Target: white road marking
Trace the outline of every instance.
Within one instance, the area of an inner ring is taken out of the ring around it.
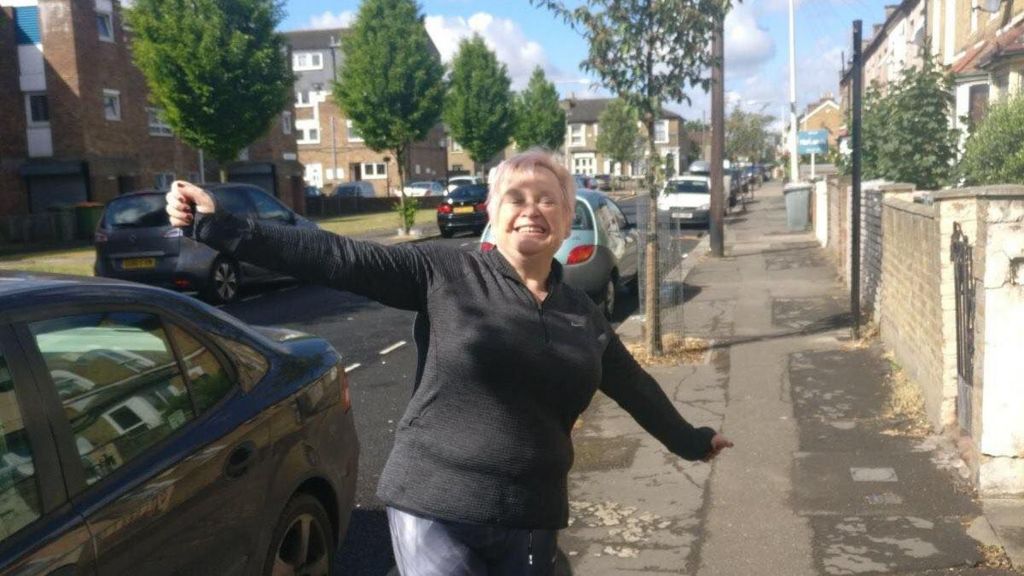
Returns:
[[[352,371],[361,366],[361,364],[359,363],[354,363],[350,365],[345,367],[345,370],[344,368],[345,373],[348,373]]]
[[[379,352],[380,355],[385,355],[405,345],[406,341],[402,340],[384,349]]]

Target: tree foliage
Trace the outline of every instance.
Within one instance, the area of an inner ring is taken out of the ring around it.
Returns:
[[[210,154],[223,165],[237,158],[239,151],[266,133],[272,121],[292,100],[294,78],[287,60],[285,38],[274,30],[284,16],[280,4],[273,0],[136,0],[133,6],[125,10],[127,21],[133,32],[131,52],[149,87],[151,102],[162,109],[164,120],[183,141]]]
[[[566,114],[559,104],[558,94],[554,84],[548,81],[542,69],[538,66],[534,69],[526,89],[515,97],[515,123],[514,138],[519,149],[527,149],[538,145],[555,151],[563,146],[566,129]]]
[[[1021,145],[1024,140],[1024,96],[1018,96],[997,103],[990,108],[988,114],[966,141],[965,150],[958,169],[960,177],[965,185],[1002,184],[1010,183],[1019,184],[1024,183],[1024,149]]]
[[[404,185],[409,152],[413,143],[424,139],[440,119],[445,95],[444,68],[424,26],[417,3],[413,0],[364,0],[349,33],[342,36],[341,43],[343,58],[333,90],[335,100],[364,140],[366,146],[377,152],[391,150],[398,166],[401,206],[405,205]],[[404,229],[408,231],[408,223],[403,221]]]
[[[611,158],[613,162],[617,162],[624,165],[637,160],[642,150],[643,142],[639,127],[639,118],[637,112],[629,107],[625,102],[619,99],[613,99],[599,115],[599,130],[596,145],[599,152]]]
[[[510,89],[511,82],[505,65],[498,60],[479,35],[474,34],[472,38],[462,40],[451,64],[450,84],[444,108],[444,118],[455,140],[460,143],[476,164],[484,164],[510,143],[514,126],[513,94]]]
[[[689,101],[685,90],[696,87],[706,91],[711,87],[708,72],[712,63],[710,46],[713,33],[724,19],[731,0],[577,0],[575,8],[569,8],[564,0],[530,0],[532,4],[547,7],[582,34],[589,44],[588,55],[580,65],[583,70],[596,74],[601,84],[637,111],[647,132],[649,167],[657,166],[659,156],[654,137],[654,127],[664,102]],[[646,268],[645,303],[653,312],[646,313],[646,346],[651,355],[661,354],[657,233],[655,227],[646,239]],[[645,181],[649,196],[649,221],[657,222],[656,201],[657,191],[656,170],[648,169]]]
[[[743,111],[737,104],[726,119],[725,126],[725,149],[726,157],[734,161],[743,159],[753,162],[763,161],[768,155],[773,144],[773,136],[769,129],[770,124],[774,121],[774,117],[756,112]]]
[[[892,181],[913,183],[918,189],[935,190],[949,183],[953,174],[952,164],[957,154],[959,132],[949,126],[948,119],[955,109],[952,76],[927,55],[923,66],[906,69],[898,80],[890,84],[884,94],[876,85],[869,88],[865,95],[862,117],[862,168],[864,177],[869,179],[878,178]]]

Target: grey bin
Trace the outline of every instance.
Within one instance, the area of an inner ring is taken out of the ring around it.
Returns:
[[[790,231],[805,231],[809,224],[810,194],[812,186],[810,183],[798,182],[789,184],[784,187],[784,192],[787,220],[787,229]]]

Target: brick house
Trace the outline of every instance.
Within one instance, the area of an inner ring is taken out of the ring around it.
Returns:
[[[514,142],[483,164],[478,164],[470,157],[469,152],[451,137],[447,138],[448,145],[447,154],[448,174],[452,176],[459,175],[476,175],[486,177],[490,169],[495,167],[506,159],[514,155],[518,150]]]
[[[396,190],[399,180],[397,161],[389,151],[377,152],[368,148],[333,99],[332,88],[342,56],[340,40],[346,29],[317,29],[285,32],[292,54],[292,68],[296,76],[295,126],[299,161],[306,167],[304,177],[307,184],[330,189],[342,182],[363,180],[372,184],[377,196],[388,196],[388,186]],[[445,165],[446,143],[443,125],[439,122],[423,140],[413,144],[407,161],[406,182],[421,180],[440,180],[446,177]]]
[[[599,131],[599,116],[612,99],[578,99],[571,97],[560,102],[566,111],[567,130],[565,144],[563,149],[567,168],[573,173],[589,175],[604,174],[632,177],[643,174],[643,162],[637,162],[624,166],[613,162],[597,150],[597,139]],[[681,147],[685,140],[683,133],[683,119],[676,113],[663,109],[659,118],[655,123],[655,143],[664,162],[671,167],[673,174],[678,174],[686,168],[680,158]]]
[[[810,131],[827,130],[829,149],[834,149],[837,144],[837,138],[845,125],[845,118],[839,106],[830,93],[819,100],[807,106],[805,113],[799,117],[798,130],[803,131]]]
[[[200,181],[200,154],[176,138],[148,101],[144,77],[131,61],[128,36],[123,26],[120,4],[115,0],[0,0],[0,108],[6,112],[0,116],[0,215],[40,213],[54,206],[68,206],[84,201],[105,202],[118,195],[138,189],[166,187],[174,178]],[[301,203],[301,168],[296,161],[294,137],[287,112],[270,127],[269,135],[242,152],[249,160],[229,165],[229,179],[259,183],[290,204]],[[217,180],[217,165],[209,158],[203,163],[207,180]]]

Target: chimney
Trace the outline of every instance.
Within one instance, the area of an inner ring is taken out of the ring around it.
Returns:
[[[872,39],[878,36],[879,32],[882,28],[884,24],[877,24],[877,23],[873,25],[872,38]]]
[[[887,22],[890,17],[897,9],[899,5],[887,5],[884,7],[885,13],[885,18]]]

